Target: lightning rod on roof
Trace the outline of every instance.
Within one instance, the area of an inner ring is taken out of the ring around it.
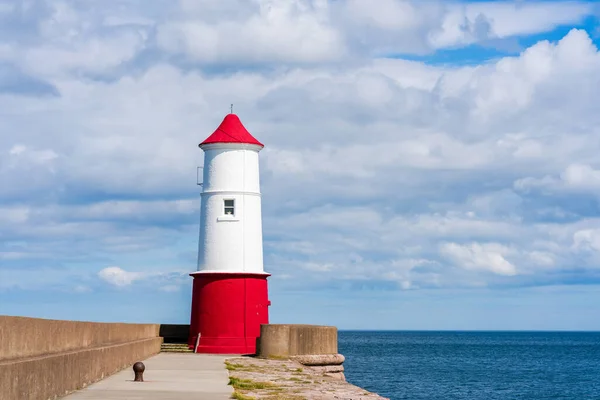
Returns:
[[[233,114],[233,104],[231,104],[230,107],[230,113]]]

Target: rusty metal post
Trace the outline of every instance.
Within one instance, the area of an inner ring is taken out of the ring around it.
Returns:
[[[133,365],[133,369],[135,374],[134,382],[143,382],[143,374],[145,370],[145,365],[141,362],[137,362]]]

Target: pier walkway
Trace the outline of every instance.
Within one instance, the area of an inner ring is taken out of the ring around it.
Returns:
[[[233,391],[232,387],[228,385],[228,372],[225,367],[224,360],[228,357],[211,355],[191,354],[161,353],[143,361],[145,365],[144,382],[133,382],[134,374],[131,367],[126,369],[63,398],[65,400],[86,400],[90,399],[115,400],[126,399],[130,400],[169,399],[185,400],[189,399],[220,400],[230,399]]]

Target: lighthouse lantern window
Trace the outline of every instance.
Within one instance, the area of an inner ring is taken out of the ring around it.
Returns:
[[[225,199],[224,202],[224,214],[227,215],[232,215],[233,217],[235,210],[235,203],[233,199]]]

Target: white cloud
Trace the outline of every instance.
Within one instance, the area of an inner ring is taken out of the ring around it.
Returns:
[[[19,155],[26,151],[27,150],[26,146],[20,145],[16,145],[12,147],[9,152],[10,155]]]
[[[590,10],[583,2],[518,6],[506,2],[465,6],[443,2],[386,1],[373,8],[371,2],[263,1],[216,2],[206,0],[144,4],[141,10],[107,4],[93,10],[69,1],[34,19],[45,37],[33,33],[17,48],[10,36],[0,46],[1,57],[57,90],[54,97],[1,93],[0,138],[0,255],[2,266],[33,268],[51,261],[56,269],[84,262],[92,273],[108,265],[131,265],[129,257],[139,257],[144,273],[113,267],[100,271],[103,280],[113,285],[150,284],[149,274],[160,279],[153,287],[169,290],[178,282],[166,272],[194,269],[199,200],[194,169],[203,162],[197,144],[215,129],[231,103],[251,132],[267,145],[261,155],[266,269],[293,285],[307,285],[308,280],[391,283],[403,288],[478,286],[500,282],[561,282],[561,272],[588,274],[595,266],[586,251],[595,247],[595,231],[600,225],[592,211],[554,197],[555,193],[577,196],[598,190],[598,132],[599,55],[586,31],[573,30],[558,43],[540,41],[521,54],[471,66],[435,66],[409,60],[373,58],[373,54],[404,52],[423,54],[434,49],[551,30],[559,24],[577,21]],[[547,196],[541,197],[532,188],[543,188]]]
[[[344,44],[338,32],[327,25],[327,15],[323,13],[323,7],[310,8],[301,1],[265,1],[260,4],[255,13],[250,15],[243,21],[224,21],[210,23],[198,20],[165,23],[158,28],[157,39],[159,47],[170,52],[186,54],[194,59],[203,63],[267,63],[280,61],[306,63],[311,63],[337,60],[345,53]]]
[[[524,3],[503,1],[505,2],[477,2],[468,4],[454,3],[449,6],[440,28],[432,31],[429,37],[433,47],[440,48],[471,44],[492,39],[501,39],[513,36],[534,34],[553,30],[556,26],[575,24],[579,23],[587,16],[593,14],[594,8],[592,4],[584,2],[548,2]]]
[[[136,281],[144,278],[144,273],[126,271],[119,267],[114,266],[105,268],[98,272],[98,276],[103,280],[109,284],[114,286],[121,287],[129,286]]]
[[[383,0],[378,3],[378,7],[373,7],[372,4],[364,0],[350,0],[344,4],[348,19],[354,22],[379,28],[391,31],[400,31],[418,27],[423,17],[423,13],[419,13],[418,5],[407,1]]]
[[[493,18],[492,26],[495,33],[499,37],[506,37],[515,35],[532,34],[553,30],[556,26],[576,24],[582,21],[585,17],[594,13],[594,5],[588,2],[579,1],[561,2],[540,2],[530,3],[518,2],[478,2],[466,5],[466,14],[471,18],[475,18],[482,13]]]
[[[325,272],[330,271],[334,269],[334,265],[330,264],[307,263],[302,265],[303,268],[308,271],[319,272]]]
[[[596,170],[592,166],[585,164],[580,164],[577,163],[568,165],[558,176],[547,175],[541,178],[528,177],[520,179],[514,182],[514,187],[519,190],[524,191],[539,189],[547,191],[555,191],[586,192],[600,194],[600,170]]]
[[[106,38],[90,38],[86,40],[80,39],[80,43],[66,47],[48,45],[33,49],[25,53],[22,62],[27,71],[47,75],[53,75],[77,72],[81,70],[92,73],[100,73],[130,60],[144,48],[145,36],[133,32],[129,32]]]
[[[199,204],[199,200],[150,201],[114,201],[98,202],[90,205],[66,207],[50,210],[49,211],[65,217],[83,220],[121,219],[128,220],[137,220],[152,216],[153,221],[160,219],[172,219],[177,217],[178,215],[187,218],[191,217],[198,213]]]
[[[153,290],[156,289],[166,292],[173,292],[178,291],[183,283],[189,283],[191,279],[187,275],[187,271],[175,270],[163,267],[159,270],[148,270],[141,272],[136,272],[128,271],[116,266],[104,268],[97,273],[98,277],[110,285],[123,288],[130,286],[135,283],[144,283]]]
[[[453,260],[459,267],[471,270],[479,270],[488,271],[500,275],[512,276],[518,273],[517,267],[506,259],[506,255],[510,253],[510,249],[504,246],[494,243],[486,243],[484,244],[474,243],[466,245],[461,245],[454,243],[446,243],[441,246],[441,254]]]
[[[554,266],[556,262],[555,257],[552,253],[540,251],[534,251],[529,254],[529,259],[536,265],[549,267]]]
[[[58,158],[58,154],[52,150],[48,149],[42,150],[34,150],[30,149],[26,146],[18,144],[12,147],[9,151],[9,155],[22,161],[20,162],[24,162],[36,164],[48,164],[57,159]]]
[[[358,58],[371,54],[402,53],[425,53],[441,48],[460,46],[516,36],[550,31],[559,25],[579,23],[585,16],[593,14],[593,8],[587,3],[567,2],[554,3],[544,2],[519,6],[509,2],[496,2],[469,4],[441,1],[425,2],[398,0],[381,0],[375,8],[368,0],[356,0],[340,2],[330,2],[323,0],[257,0],[252,2],[225,5],[210,1],[197,2],[183,1],[179,19],[165,22],[158,26],[157,42],[160,48],[176,54],[182,54],[202,63],[266,64],[271,62],[302,63],[330,62]]]
[[[591,250],[595,251],[600,252],[600,229],[583,229],[585,230],[580,230],[574,233],[573,238],[573,248],[577,250]]]

